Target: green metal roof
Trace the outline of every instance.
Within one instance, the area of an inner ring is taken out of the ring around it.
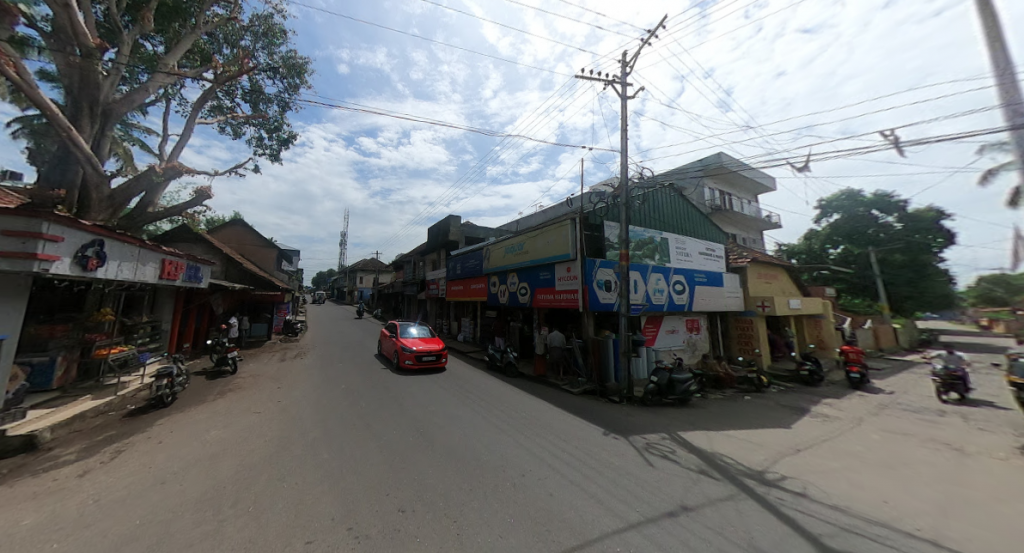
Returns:
[[[725,245],[728,241],[728,235],[691,201],[684,197],[682,192],[674,186],[667,186],[649,189],[640,195],[641,200],[638,206],[635,200],[631,202],[630,225],[686,236]],[[604,220],[615,222],[620,220],[618,202],[612,202],[602,216],[603,209],[593,209],[587,213],[588,224],[602,224]]]

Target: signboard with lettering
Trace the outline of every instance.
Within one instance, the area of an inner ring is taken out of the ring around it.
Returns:
[[[738,312],[744,310],[743,299],[739,279],[734,275],[727,273],[631,263],[628,285],[630,289],[631,313],[635,315],[654,312]],[[618,309],[619,291],[618,262],[606,260],[587,259],[586,280],[588,304],[592,311],[614,311]]]
[[[488,281],[487,277],[479,277],[456,280],[447,280],[447,286],[446,299],[449,301],[486,301],[488,294]]]
[[[454,257],[447,258],[447,278],[452,279],[461,279],[479,276],[484,274],[483,265],[484,249],[474,251]]]
[[[487,304],[493,306],[551,308],[566,308],[577,309],[579,305],[579,288],[558,288],[556,276],[558,272],[557,267],[563,264],[538,267],[531,267],[496,273],[487,276]]]
[[[567,220],[550,226],[520,234],[511,238],[497,242],[483,249],[483,267],[485,273],[489,273],[523,267],[536,266],[575,259],[576,255],[575,232],[572,220]]]
[[[719,272],[726,272],[726,257],[724,245],[656,230],[630,226],[630,259],[631,263]],[[619,224],[605,220],[604,225],[606,250],[605,255],[606,259],[617,261],[619,257]]]

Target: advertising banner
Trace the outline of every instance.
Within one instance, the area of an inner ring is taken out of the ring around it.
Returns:
[[[689,316],[654,315],[643,317],[642,328],[642,334],[647,340],[644,346],[656,350],[669,350],[682,358],[685,363],[696,363],[704,353],[710,353],[710,340],[707,324],[707,317],[703,315]]]
[[[574,262],[540,267],[531,267],[488,275],[487,304],[493,306],[552,308],[562,308],[577,309],[579,305],[579,287],[570,288],[565,281],[559,290],[558,276],[568,277],[574,270]]]
[[[480,276],[484,274],[483,264],[484,254],[484,250],[481,249],[454,257],[448,258],[446,263],[448,279],[461,279]]]
[[[446,295],[446,287],[445,283],[446,279],[441,278],[439,279],[427,280],[425,294],[429,298],[435,298],[439,297],[444,298]]]
[[[449,301],[486,301],[488,296],[488,282],[487,277],[482,276],[474,278],[455,280],[447,280],[447,286],[446,299]]]
[[[629,278],[631,313],[635,315],[657,312],[738,312],[744,310],[742,293],[737,275],[725,273],[631,263]],[[588,304],[591,311],[614,311],[618,309],[619,289],[618,263],[614,261],[587,259],[586,280]]]
[[[724,245],[688,237],[645,228],[630,226],[630,260],[634,263],[724,273],[726,269],[726,257]],[[606,259],[617,261],[619,256],[619,223],[604,221]]]
[[[526,232],[511,238],[494,243],[483,250],[483,267],[485,272],[489,273],[521,267],[535,266],[570,260],[576,258],[575,236],[573,221],[567,220],[544,228]]]

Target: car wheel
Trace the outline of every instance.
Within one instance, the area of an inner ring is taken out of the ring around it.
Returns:
[[[393,356],[393,366],[396,370],[400,368],[400,364],[399,355],[397,351],[396,351]]]
[[[378,340],[377,347],[377,353],[378,355],[382,355],[382,344],[380,340]]]

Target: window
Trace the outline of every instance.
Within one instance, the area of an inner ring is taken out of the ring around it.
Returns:
[[[426,325],[413,323],[411,324],[405,324],[401,326],[400,333],[400,338],[432,338],[436,336],[430,327]]]
[[[728,239],[734,242],[739,242],[737,234],[733,233],[729,233],[728,235]]]
[[[359,285],[362,285],[364,281],[364,277],[359,275],[358,280]]]
[[[392,334],[396,334],[397,332],[397,325],[394,323],[390,323],[385,326],[385,330],[389,335]]]

